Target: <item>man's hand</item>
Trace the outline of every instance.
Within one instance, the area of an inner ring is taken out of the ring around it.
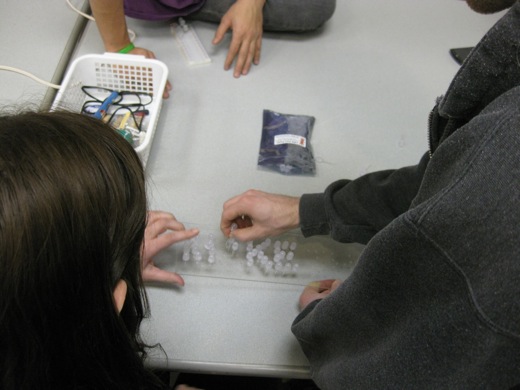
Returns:
[[[248,73],[253,62],[256,66],[260,62],[260,57],[263,29],[263,7],[266,0],[237,0],[229,9],[222,18],[219,26],[216,32],[212,43],[216,45],[222,41],[226,32],[231,29],[232,31],[232,39],[224,65],[225,70],[230,69],[233,62],[236,58],[234,73],[232,74],[237,78]]]
[[[289,230],[299,226],[299,198],[282,195],[272,194],[256,190],[250,190],[242,194],[232,198],[224,203],[220,227],[225,236],[232,236],[241,241],[248,241],[281,234]],[[238,229],[231,232],[231,227],[234,222],[238,225]]]
[[[341,280],[335,280],[332,279],[328,280],[324,280],[312,282],[307,285],[304,289],[299,299],[299,304],[300,310],[304,310],[307,305],[316,300],[325,298],[337,288],[342,282]]]
[[[173,215],[169,213],[157,211],[150,211],[148,214],[147,225],[145,231],[145,235],[142,247],[141,265],[142,267],[142,277],[145,282],[162,282],[178,284],[184,286],[184,281],[182,277],[176,273],[162,270],[155,266],[153,259],[159,252],[175,243],[195,237],[199,233],[199,229],[192,229],[186,230],[183,224],[177,221]]]

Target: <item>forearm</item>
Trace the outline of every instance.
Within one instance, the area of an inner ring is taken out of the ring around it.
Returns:
[[[117,52],[126,46],[131,42],[128,34],[124,10],[123,0],[90,0],[91,9],[98,29],[104,44],[105,50],[111,52]]]
[[[262,9],[264,6],[266,2],[266,0],[237,0],[237,2],[242,2],[249,3],[255,6],[259,9]]]
[[[323,194],[309,194],[302,196],[300,203],[300,226],[304,236],[330,234],[333,239],[343,242],[355,242],[366,243],[374,235],[401,214],[407,211],[420,186],[429,159],[426,155],[417,166],[371,173],[352,181],[342,180],[331,184]]]

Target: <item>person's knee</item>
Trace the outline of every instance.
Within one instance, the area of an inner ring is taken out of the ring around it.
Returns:
[[[321,27],[330,19],[331,19],[335,11],[336,5],[336,0],[319,0],[312,2],[311,6],[307,9],[302,11],[301,31],[312,31],[317,29]]]
[[[322,9],[319,15],[321,17],[317,18],[316,18],[314,30],[320,27],[326,22],[330,19],[331,19],[335,11],[336,5],[336,0],[328,0],[326,1],[321,2]]]
[[[264,8],[264,30],[271,31],[304,32],[316,30],[324,24],[333,16],[336,6],[336,0],[312,0],[302,1],[304,0],[289,1],[285,0],[279,1],[272,0],[267,2]]]

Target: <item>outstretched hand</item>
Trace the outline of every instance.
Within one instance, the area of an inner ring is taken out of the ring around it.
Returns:
[[[237,78],[248,73],[253,63],[256,65],[260,62],[260,55],[262,42],[263,26],[263,7],[266,0],[237,0],[229,9],[223,17],[213,39],[212,43],[216,45],[220,43],[228,30],[232,29],[232,39],[224,65],[225,70],[230,69],[233,62],[236,58],[234,73],[232,74]]]
[[[166,248],[178,242],[190,239],[199,234],[199,229],[190,229],[186,230],[183,224],[177,221],[175,217],[170,213],[158,211],[149,211],[142,249],[141,265],[142,267],[142,277],[145,282],[164,282],[177,284],[183,286],[184,282],[183,278],[176,273],[163,270],[157,267],[154,263],[153,257]]]

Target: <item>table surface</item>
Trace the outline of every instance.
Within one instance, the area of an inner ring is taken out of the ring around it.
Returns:
[[[203,236],[216,234],[220,259],[211,269],[179,262],[179,246],[156,259],[162,267],[181,272],[187,284],[182,288],[153,285],[147,287],[152,317],[143,324],[144,337],[148,343],[160,343],[164,351],[156,350],[151,353],[149,365],[170,370],[302,378],[309,377],[308,363],[289,327],[298,313],[297,301],[304,284],[319,278],[348,277],[362,246],[333,244],[326,238],[317,238],[315,244],[320,249],[310,256],[311,248],[296,253],[296,259],[302,260],[301,272],[295,276],[270,277],[233,266],[243,261],[222,248],[225,241],[218,229],[222,204],[229,198],[250,188],[293,195],[323,191],[332,181],[343,178],[354,178],[371,171],[415,164],[427,148],[427,117],[436,97],[444,93],[459,67],[450,56],[449,48],[474,46],[501,14],[489,16],[475,14],[461,0],[339,0],[334,17],[318,32],[299,35],[264,33],[261,64],[253,67],[249,75],[236,79],[222,68],[230,37],[216,48],[210,45],[216,26],[200,22],[192,23],[212,59],[211,64],[194,67],[187,66],[170,31],[169,23],[152,23],[129,19],[129,25],[137,34],[135,44],[152,50],[168,66],[173,89],[170,98],[164,102],[147,166],[149,200],[151,208],[171,211],[188,226],[200,226]],[[264,108],[283,113],[315,116],[316,120],[310,141],[317,163],[317,173],[313,176],[289,176],[258,169],[257,162]],[[95,26],[90,22],[75,55],[104,52]],[[19,54],[18,65],[40,66]],[[290,236],[302,242],[298,231]],[[20,95],[28,96],[24,86]],[[22,51],[23,44],[12,50]]]
[[[37,2],[26,0],[0,0],[0,45],[3,51],[0,61],[0,65],[17,68],[30,73],[47,82],[52,82],[65,49],[78,18],[78,14],[71,9],[64,0],[47,0],[43,2]],[[35,108],[39,107],[48,90],[47,86],[21,74],[0,70],[0,106],[20,107],[28,103]],[[83,8],[84,0],[71,0],[72,4],[79,9]]]

